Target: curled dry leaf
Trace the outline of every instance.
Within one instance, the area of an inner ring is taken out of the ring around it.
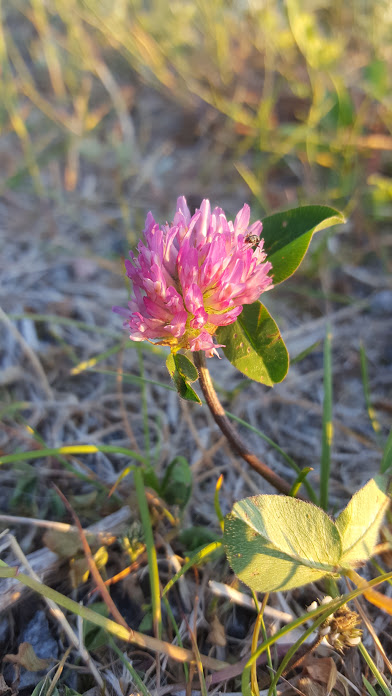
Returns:
[[[217,615],[214,615],[211,624],[211,629],[209,633],[208,638],[212,645],[216,645],[221,647],[225,647],[227,643],[224,627],[220,621]]]
[[[19,645],[18,654],[8,654],[4,656],[4,661],[10,662],[32,672],[40,671],[48,668],[50,664],[49,660],[37,657],[31,644],[27,642],[24,642]]]

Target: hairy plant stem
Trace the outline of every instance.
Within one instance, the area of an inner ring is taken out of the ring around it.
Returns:
[[[277,490],[281,493],[289,495],[291,490],[291,486],[253,453],[248,448],[238,434],[226,415],[216,393],[206,364],[206,360],[204,351],[199,351],[194,353],[194,360],[199,376],[199,381],[206,401],[215,421],[226,438],[234,450],[256,471]]]

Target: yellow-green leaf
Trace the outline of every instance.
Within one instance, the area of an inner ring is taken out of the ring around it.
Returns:
[[[341,554],[341,542],[338,530],[333,522],[325,512],[312,504],[294,498],[275,495],[262,495],[245,499],[235,504],[231,513],[225,518],[224,542],[228,559],[234,571],[242,581],[256,591],[272,591],[285,590],[318,580],[327,574],[332,574],[336,572]]]
[[[378,537],[379,531],[384,515],[389,504],[389,498],[386,492],[388,478],[384,476],[377,476],[369,482],[353,496],[347,506],[336,520],[336,526],[340,534],[342,542],[342,551],[341,564],[345,566],[367,559],[371,556]]]

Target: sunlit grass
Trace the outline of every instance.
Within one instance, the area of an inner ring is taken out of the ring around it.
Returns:
[[[390,52],[387,39],[392,23],[386,2],[337,8],[330,2],[305,7],[293,0],[281,7],[277,4],[230,6],[222,0],[217,2],[149,3],[148,7],[136,0],[116,0],[112,3],[86,1],[38,0],[24,2],[3,5],[1,41],[4,99],[1,115],[5,132],[14,132],[21,145],[19,157],[15,156],[13,170],[5,173],[5,182],[17,186],[24,172],[31,177],[37,191],[42,193],[42,174],[58,151],[49,152],[55,141],[63,143],[65,190],[76,189],[82,161],[94,163],[106,146],[100,135],[112,141],[118,123],[122,140],[132,147],[128,166],[125,170],[119,158],[120,176],[137,176],[138,149],[132,119],[129,115],[129,91],[135,75],[162,92],[181,107],[194,112],[202,102],[223,116],[216,143],[221,151],[225,140],[230,147],[232,166],[244,180],[264,211],[287,204],[288,198],[317,200],[322,190],[324,202],[335,202],[348,211],[359,201],[359,191],[368,190],[368,200],[376,204],[381,194],[369,163],[372,156],[392,149],[389,95],[391,90]],[[276,187],[276,166],[289,187]],[[13,26],[23,26],[23,45]],[[128,214],[121,200],[125,219]]]

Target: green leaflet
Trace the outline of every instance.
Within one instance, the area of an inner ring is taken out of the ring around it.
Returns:
[[[198,378],[197,370],[194,365],[185,355],[178,353],[176,354],[170,353],[166,361],[166,365],[177,391],[180,397],[186,400],[201,404],[200,398],[190,385],[190,383],[195,382]]]
[[[262,236],[264,240],[264,249],[267,254],[267,260],[271,262],[273,267],[271,272],[275,286],[293,274],[300,264],[307,250],[314,233],[322,229],[345,222],[344,216],[334,209],[326,206],[311,205],[301,207],[272,215],[263,219],[263,227]]]
[[[227,556],[234,571],[240,579],[256,591],[272,591],[293,588],[319,579],[328,573],[333,573],[341,554],[341,541],[335,525],[325,512],[312,504],[294,498],[275,495],[260,495],[240,501],[234,505],[232,513],[227,516],[225,521],[224,540]]]
[[[347,506],[337,518],[336,523],[342,542],[342,556],[340,560],[341,564],[347,566],[366,559],[370,557],[377,540],[381,523],[390,501],[386,493],[387,477],[383,476],[377,476],[369,482],[353,496]]]
[[[288,352],[282,338],[278,327],[264,305],[257,301],[250,305],[245,305],[236,322],[228,326],[219,328],[217,332],[218,342],[225,345],[224,352],[229,361],[241,372],[251,379],[270,386],[282,381],[287,374],[289,362]]]
[[[328,574],[335,575],[348,569],[350,565],[369,558],[373,550],[389,499],[385,493],[386,477],[377,477],[356,493],[335,523],[322,509],[310,503],[290,497],[274,495],[260,495],[237,502],[232,511],[225,519],[224,543],[228,559],[234,571],[242,581],[256,591],[274,591],[290,589],[319,579]]]

